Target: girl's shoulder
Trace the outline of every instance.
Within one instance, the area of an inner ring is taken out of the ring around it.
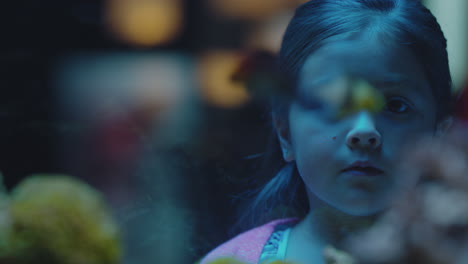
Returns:
[[[210,252],[201,260],[200,264],[206,264],[218,258],[227,257],[233,257],[240,261],[248,263],[257,263],[264,247],[270,237],[275,230],[277,226],[284,224],[298,221],[298,218],[287,218],[285,219],[280,219],[269,222],[261,226],[252,229],[240,234],[228,241],[222,244]]]

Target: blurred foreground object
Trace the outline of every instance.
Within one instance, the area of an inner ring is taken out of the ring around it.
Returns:
[[[367,81],[363,79],[356,79],[343,76],[338,78],[327,85],[327,89],[323,89],[320,96],[328,104],[337,106],[334,111],[337,118],[343,118],[346,116],[351,115],[357,112],[365,110],[371,113],[377,113],[383,110],[385,105],[385,99],[382,93]]]
[[[357,264],[356,260],[350,255],[347,252],[341,251],[330,246],[328,246],[324,249],[323,253],[325,260],[326,264]]]
[[[455,264],[468,263],[468,148],[467,127],[458,123],[448,134],[441,138],[425,140],[413,146],[405,156],[400,173],[404,173],[410,180],[416,183],[415,188],[408,191],[406,195],[397,203],[369,230],[353,239],[350,244],[351,252],[358,258],[359,263],[440,264]]]
[[[246,264],[244,263],[239,261],[233,258],[225,257],[227,258],[220,258],[211,262],[208,263],[210,264]]]
[[[360,111],[365,110],[371,113],[377,113],[383,110],[385,106],[385,96],[367,80],[344,75],[332,77],[319,84],[320,88],[317,93],[308,97],[313,97],[319,105],[321,101],[328,107],[334,118],[341,118]],[[288,80],[277,67],[275,54],[269,51],[263,50],[255,50],[246,54],[242,60],[238,63],[238,67],[234,70],[231,79],[235,82],[244,85],[248,91],[248,93],[254,100],[269,100],[272,96],[285,101],[295,99],[290,96],[296,96],[298,100],[302,100],[303,95],[293,95],[289,93],[290,88]]]
[[[288,90],[287,85],[288,85],[287,80],[285,80],[276,65],[276,55],[270,51],[260,50],[254,50],[250,52],[247,52],[238,63],[236,68],[231,73],[231,80],[235,83],[242,84],[247,90],[249,95],[258,100],[268,100],[273,96],[284,96],[286,91]]]
[[[11,195],[1,194],[0,201],[0,226],[6,226],[10,228],[0,228],[0,245],[6,245],[0,249],[0,263],[19,264],[42,263],[55,264],[115,264],[120,263],[122,253],[118,227],[114,221],[100,193],[89,186],[71,177],[55,175],[33,175],[23,181],[12,191]]]

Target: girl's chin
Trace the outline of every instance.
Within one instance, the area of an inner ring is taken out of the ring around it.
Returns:
[[[342,208],[345,210],[341,210],[345,213],[353,216],[360,217],[366,217],[378,215],[384,212],[388,207],[386,206],[376,206],[368,207],[362,206],[360,207],[354,207]]]
[[[359,205],[354,204],[350,205],[348,204],[335,206],[336,209],[348,215],[352,216],[361,217],[365,217],[374,216],[379,214],[385,211],[388,207],[381,204],[371,204],[368,203],[364,204],[357,204]]]
[[[375,210],[357,209],[353,209],[355,210],[351,210],[344,212],[349,215],[359,217],[369,217],[377,215],[383,212],[383,210]]]
[[[343,191],[342,194],[349,194],[342,197],[338,200],[334,199],[325,199],[328,197],[324,196],[322,199],[315,195],[316,198],[312,200],[315,206],[310,208],[326,208],[330,209],[339,215],[342,214],[349,216],[364,217],[374,216],[380,214],[388,209],[390,203],[392,199],[386,195],[376,196],[375,194],[365,193],[358,193],[354,192],[350,193]]]

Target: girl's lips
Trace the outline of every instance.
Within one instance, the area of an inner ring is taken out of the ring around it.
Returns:
[[[385,172],[381,169],[373,165],[369,162],[365,162],[359,161],[353,163],[341,171],[345,173],[357,176],[376,176],[384,173]]]
[[[344,170],[342,171],[345,173],[357,176],[377,176],[383,173],[384,172],[380,170],[375,168],[370,168],[352,168]]]

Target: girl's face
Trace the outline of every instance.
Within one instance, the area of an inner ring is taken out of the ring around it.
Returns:
[[[331,43],[314,52],[306,61],[300,72],[297,99],[292,102],[289,113],[289,129],[285,134],[279,129],[280,139],[286,160],[292,160],[296,162],[299,173],[304,181],[310,198],[314,197],[339,210],[352,215],[371,215],[388,207],[394,197],[398,196],[410,183],[405,175],[397,174],[395,169],[398,165],[398,159],[405,144],[421,137],[426,134],[433,134],[436,127],[436,105],[427,79],[421,66],[408,47],[387,44],[376,40],[361,39]],[[385,107],[375,114],[365,110],[353,111],[337,118],[336,113],[343,103],[341,99],[355,79],[365,80],[381,93],[385,99]]]

